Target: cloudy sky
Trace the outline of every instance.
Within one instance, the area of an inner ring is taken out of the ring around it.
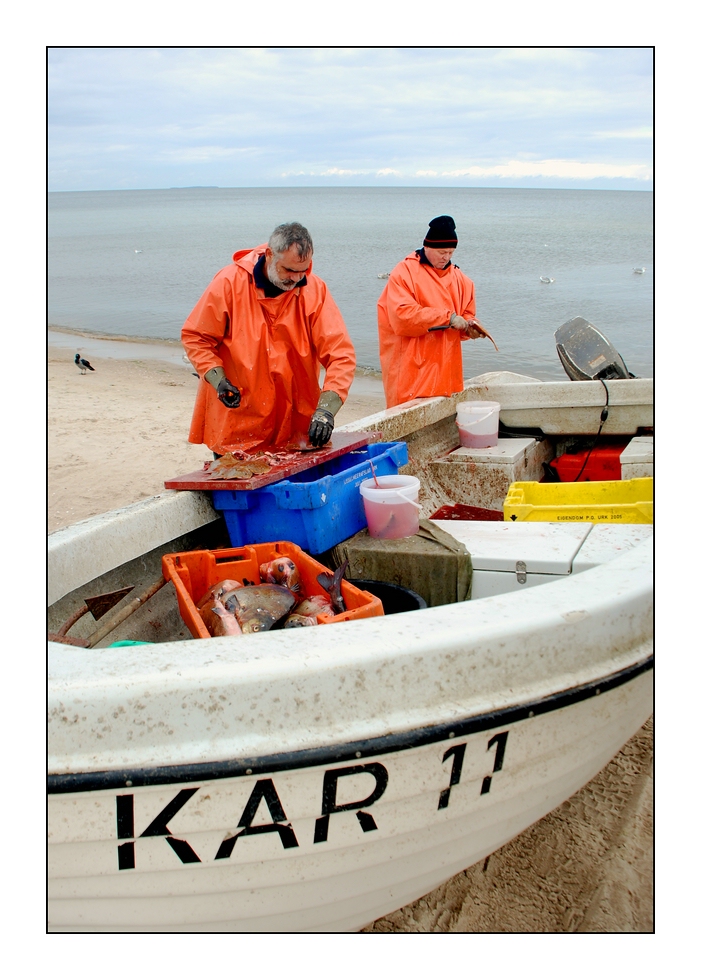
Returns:
[[[652,48],[301,48],[62,48],[49,49],[49,189],[55,191],[189,186],[422,185],[652,189]]]

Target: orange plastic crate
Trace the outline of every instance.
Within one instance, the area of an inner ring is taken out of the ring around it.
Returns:
[[[174,584],[181,616],[194,638],[211,638],[195,605],[210,587],[220,581],[229,578],[248,584],[260,584],[259,566],[281,556],[288,556],[296,563],[301,575],[302,595],[327,594],[317,581],[317,575],[323,572],[333,574],[330,570],[305,553],[295,543],[281,541],[217,550],[205,550],[168,554],[162,557],[163,576]],[[382,603],[378,598],[354,586],[346,580],[341,581],[341,592],[347,611],[332,616],[321,614],[318,618],[319,625],[384,615]]]

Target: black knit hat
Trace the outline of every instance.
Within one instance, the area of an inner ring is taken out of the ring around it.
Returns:
[[[424,239],[423,245],[432,248],[455,248],[458,243],[455,226],[453,218],[447,215],[442,215],[435,218],[429,222],[429,228]]]

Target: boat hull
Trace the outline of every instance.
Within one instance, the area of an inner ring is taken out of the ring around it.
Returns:
[[[246,638],[185,639],[177,630],[151,645],[87,650],[49,643],[49,930],[143,932],[197,931],[352,931],[398,909],[499,848],[583,787],[641,727],[652,712],[652,543],[649,539],[591,569],[522,591],[316,629],[269,632]],[[165,494],[57,533],[50,544],[50,600],[59,626],[82,596],[150,582],[160,574],[160,553],[201,546],[198,535],[216,531],[217,516],[203,494]],[[454,398],[423,401],[361,423],[407,440],[417,466],[454,446]],[[168,586],[134,615],[141,638],[159,639],[168,632]]]
[[[353,931],[425,894],[452,875],[485,857],[553,809],[592,778],[649,717],[651,702],[651,663],[648,659],[624,671],[585,686],[483,716],[454,722],[449,732],[427,729],[403,733],[393,752],[368,742],[326,749],[327,760],[318,765],[319,750],[267,760],[242,760],[237,775],[226,775],[227,764],[186,767],[188,780],[180,767],[83,775],[83,791],[64,792],[81,781],[54,779],[50,801],[50,929],[56,931]]]

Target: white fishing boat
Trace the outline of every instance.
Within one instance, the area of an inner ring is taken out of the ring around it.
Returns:
[[[554,282],[555,280],[553,277],[541,276],[540,281],[545,284],[549,284]]]
[[[277,630],[244,637],[190,638],[168,583],[91,649],[51,642],[49,674],[49,929],[56,931],[354,931],[418,898],[489,854],[566,800],[597,774],[650,716],[652,708],[652,526],[643,524],[602,524],[581,519],[573,522],[435,522],[472,552],[473,575],[471,600],[302,630]],[[417,400],[341,428],[347,432],[382,432],[382,439],[406,441],[410,463],[402,470],[419,476],[424,517],[449,503],[500,509],[511,479],[536,480],[566,435],[597,432],[606,390],[606,431],[651,443],[652,381],[647,379],[544,383],[507,372],[472,378],[458,396]],[[89,597],[131,585],[142,590],[161,575],[161,557],[220,542],[224,524],[207,493],[167,490],[152,498],[53,533],[49,545],[49,628],[55,630]],[[455,406],[462,400],[498,401],[503,425],[524,432],[492,449],[468,453],[458,443]],[[86,616],[75,625],[75,636],[93,631]],[[150,646],[109,646],[115,641],[140,639]],[[642,476],[637,456],[629,473]]]

